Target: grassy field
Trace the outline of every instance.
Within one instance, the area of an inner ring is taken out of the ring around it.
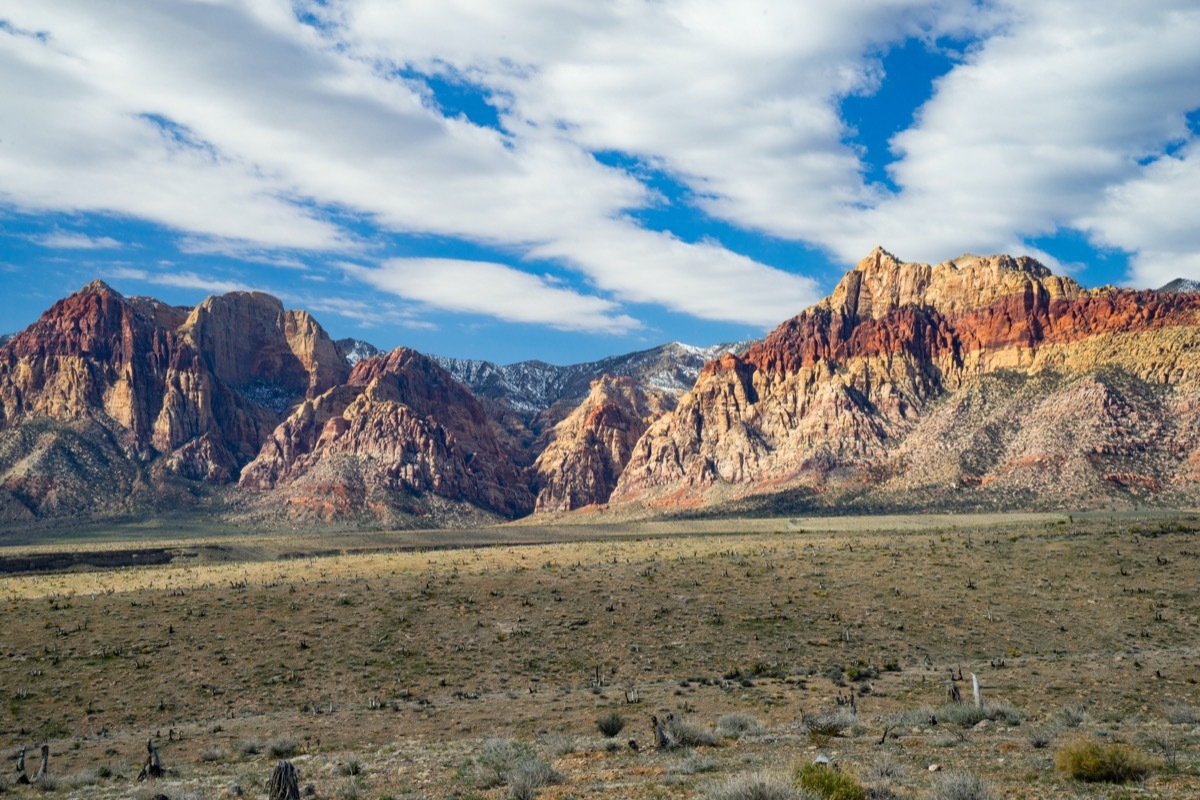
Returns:
[[[706,798],[800,797],[792,771],[825,755],[839,770],[804,778],[811,797],[842,797],[827,779],[832,773],[876,797],[1158,797],[1200,796],[1200,539],[1200,515],[941,516],[505,526],[481,531],[240,536],[225,532],[96,533],[83,548],[63,540],[0,548],[0,560],[79,551],[162,551],[170,563],[122,566],[0,577],[0,745],[6,757],[0,784],[10,796],[150,797],[264,797],[274,762],[290,757],[310,793],[325,798],[567,797]],[[1147,768],[1125,785],[1079,782],[1063,771],[1083,738]],[[50,744],[50,782],[17,786],[9,758],[24,746],[31,778],[42,742]],[[134,781],[152,736],[169,775],[151,784]],[[616,714],[627,724],[614,738],[603,736],[596,720]],[[669,747],[657,748],[650,715],[668,719]],[[984,707],[972,703],[972,673],[979,679]],[[960,705],[947,699],[951,674],[962,698]]]

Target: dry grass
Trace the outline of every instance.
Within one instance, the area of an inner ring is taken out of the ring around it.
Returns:
[[[743,536],[736,521],[623,528],[615,540],[393,553],[380,533],[363,553],[315,553],[283,559],[284,539],[262,560],[263,544],[220,539],[228,564],[179,556],[172,565],[0,579],[4,637],[0,643],[0,753],[50,741],[57,794],[99,800],[129,796],[151,734],[170,776],[154,788],[171,797],[261,796],[281,742],[317,797],[502,797],[509,785],[475,780],[473,762],[487,740],[513,741],[561,775],[564,783],[530,788],[540,796],[695,797],[765,766],[805,762],[832,751],[845,770],[902,797],[929,798],[938,784],[930,763],[980,776],[995,797],[1074,798],[1080,787],[1032,743],[1031,731],[1056,731],[1066,724],[1109,741],[1170,741],[1177,767],[1145,778],[1153,796],[1172,799],[1200,795],[1200,736],[1191,721],[1200,699],[1196,678],[1200,559],[1193,535],[1151,519],[1131,533],[1128,519],[997,518],[960,525],[946,518],[884,522],[755,521]],[[724,746],[662,753],[654,749],[650,714],[686,721],[699,733]],[[980,675],[987,712],[943,709],[947,670]],[[628,722],[618,739],[605,740],[595,721],[615,712]],[[804,719],[836,720],[830,740],[811,741]],[[829,677],[835,665],[852,665],[857,679],[839,688]],[[857,718],[835,701],[855,691]],[[15,788],[9,775],[8,796],[41,796],[41,791]],[[338,770],[354,758],[362,767],[356,776]],[[873,770],[883,751],[892,763]]]

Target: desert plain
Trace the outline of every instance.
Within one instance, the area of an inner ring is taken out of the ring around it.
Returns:
[[[974,776],[994,798],[1200,796],[1200,541],[1200,512],[1126,512],[695,520],[518,524],[458,532],[262,533],[162,524],[3,535],[0,548],[0,786],[9,797],[265,798],[272,767],[283,758],[295,764],[303,795],[336,800],[423,798],[753,798],[747,779],[789,782],[795,769],[823,757],[872,797],[944,797],[955,790],[945,776]],[[1078,738],[1128,747],[1150,771],[1125,784],[1082,782],[1055,767],[1055,753]],[[37,771],[41,744],[49,745],[49,780],[17,784],[14,757],[24,747],[29,778]],[[548,780],[523,787],[504,770],[517,758],[539,763]],[[139,783],[148,737],[160,755],[165,777]],[[651,717],[673,719],[669,747],[658,746]],[[597,722],[616,714],[625,725],[606,737]],[[972,675],[979,681],[982,707],[974,706]]]

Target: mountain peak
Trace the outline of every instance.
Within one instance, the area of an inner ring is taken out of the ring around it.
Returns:
[[[106,282],[98,278],[93,280],[79,290],[78,294],[109,294],[119,298],[121,295],[109,286]]]
[[[902,261],[882,247],[877,247],[845,275],[832,295],[820,305],[860,319],[880,319],[901,306],[931,306],[944,313],[955,313],[988,305],[1001,297],[1024,293],[1032,283],[1042,287],[1052,296],[1076,296],[1083,291],[1072,279],[1054,276],[1046,266],[1028,256],[1013,257],[1008,255],[979,256],[968,253],[936,265]]]

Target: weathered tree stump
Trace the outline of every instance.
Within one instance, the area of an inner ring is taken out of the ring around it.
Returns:
[[[158,753],[154,745],[152,737],[148,737],[146,743],[148,754],[146,761],[142,769],[137,778],[138,781],[144,781],[150,779],[157,779],[163,777],[163,771]]]
[[[26,773],[25,758],[26,748],[22,747],[18,753],[16,760],[16,774],[15,783],[22,785],[28,785],[30,781]]]
[[[39,782],[48,776],[48,765],[49,749],[48,744],[43,744],[41,747],[41,761],[39,770],[34,779],[35,782]]]
[[[269,784],[269,800],[300,800],[300,792],[298,786],[298,776],[296,770],[290,761],[282,760],[277,763],[272,773]]]

